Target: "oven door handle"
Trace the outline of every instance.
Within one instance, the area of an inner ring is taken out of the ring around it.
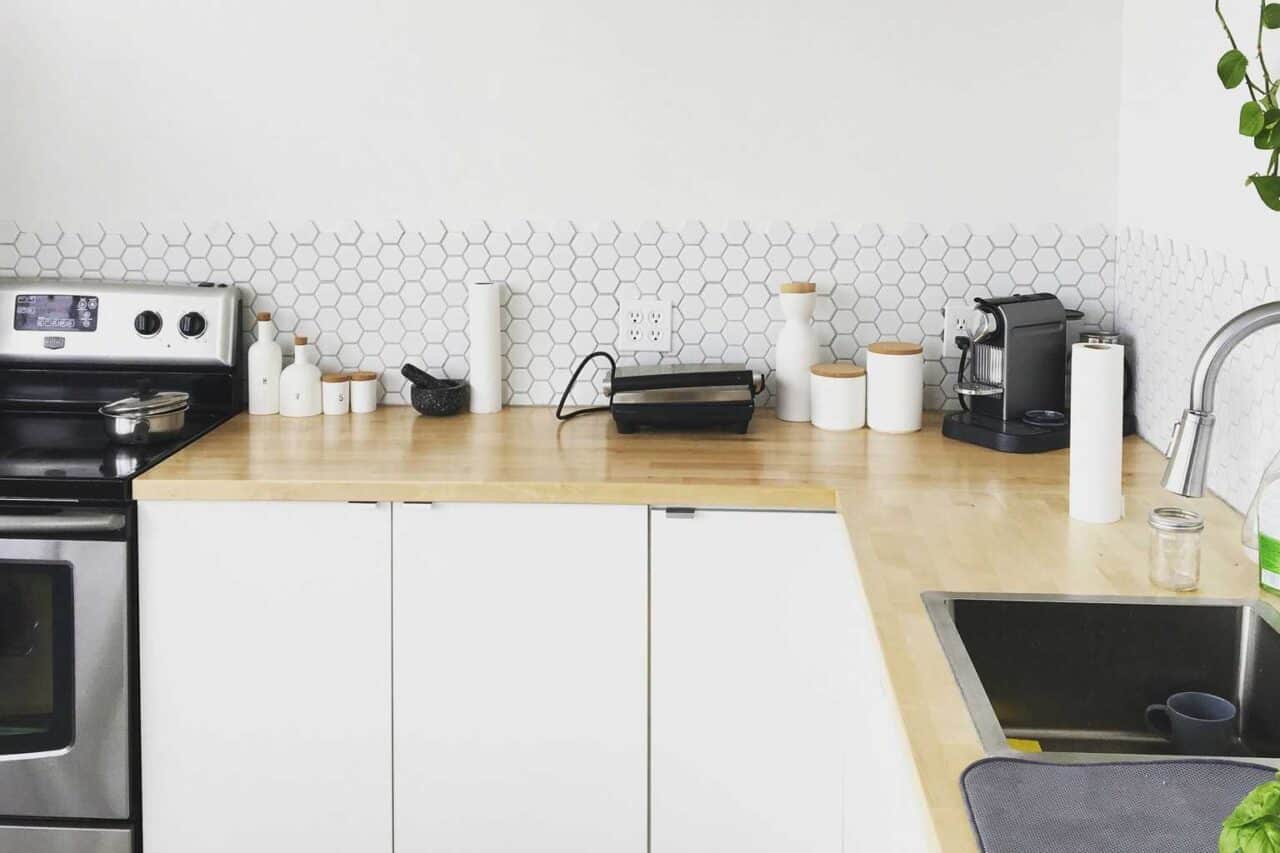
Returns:
[[[44,536],[66,534],[94,534],[118,532],[126,527],[127,519],[125,513],[102,511],[79,511],[57,514],[23,515],[10,515],[0,514],[0,535],[21,535]]]

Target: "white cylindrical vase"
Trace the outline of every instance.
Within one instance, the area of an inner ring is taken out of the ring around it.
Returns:
[[[501,284],[496,282],[477,282],[469,285],[468,310],[470,412],[484,414],[498,412],[502,406],[502,380],[500,310]]]
[[[808,282],[794,282],[781,285],[779,296],[784,322],[775,344],[773,364],[775,374],[776,408],[778,419],[805,423],[810,420],[810,369],[819,359],[817,337],[811,323],[816,301],[816,285]]]
[[[866,423],[873,430],[890,433],[904,433],[918,431],[922,424],[923,396],[923,348],[919,344],[896,341],[881,341],[869,346],[867,358],[867,408]]]

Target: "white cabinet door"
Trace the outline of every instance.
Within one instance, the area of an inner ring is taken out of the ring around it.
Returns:
[[[353,853],[388,853],[392,850],[390,504],[227,502],[143,502],[139,508],[141,731],[145,848],[156,853]]]
[[[398,504],[394,508],[395,853],[524,853],[644,853],[646,841],[646,508],[584,505]]]
[[[870,662],[878,660],[843,523],[835,514],[713,511],[678,517],[655,509],[651,519],[651,845],[652,853],[702,853],[721,850],[749,853],[836,853],[843,850],[923,850],[925,825],[893,826],[885,808],[898,812],[897,796],[918,797],[891,711],[892,703]],[[878,739],[890,744],[878,754],[867,746]]]

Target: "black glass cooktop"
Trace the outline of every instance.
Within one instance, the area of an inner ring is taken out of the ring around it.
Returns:
[[[227,419],[227,414],[188,411],[184,429],[177,439],[147,445],[129,446],[112,443],[105,433],[102,415],[95,412],[0,411],[0,497],[11,499],[29,499],[126,500],[131,497],[130,480]]]

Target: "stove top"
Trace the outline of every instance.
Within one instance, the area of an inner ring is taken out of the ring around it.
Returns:
[[[131,479],[192,442],[229,418],[229,413],[188,411],[184,429],[176,439],[148,445],[128,446],[113,443],[106,437],[102,416],[95,412],[0,411],[0,499],[59,499],[123,501],[131,499]]]
[[[238,354],[241,301],[237,288],[220,285],[151,284],[70,280],[5,280],[0,280],[0,501],[126,502],[132,499],[131,480],[231,417],[243,404],[244,378]],[[102,404],[144,393],[144,389],[185,392],[191,402],[179,437],[146,445],[122,445],[109,440],[99,408]]]

